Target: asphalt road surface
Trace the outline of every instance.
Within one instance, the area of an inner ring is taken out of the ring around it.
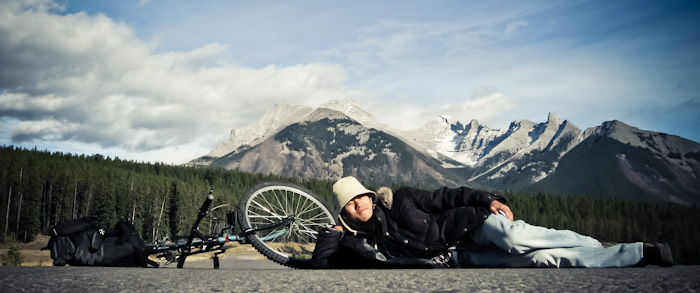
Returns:
[[[211,261],[188,261],[182,269],[176,268],[175,264],[155,269],[91,267],[0,267],[0,292],[224,292],[270,291],[281,292],[338,292],[361,291],[397,292],[456,291],[573,292],[700,292],[700,266],[677,266],[670,268],[655,267],[610,269],[453,269],[431,270],[295,270],[286,268],[266,260],[261,260],[259,255],[230,255],[221,260],[220,269],[214,271]]]

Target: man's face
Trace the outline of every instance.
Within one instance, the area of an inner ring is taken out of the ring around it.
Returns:
[[[343,209],[348,220],[354,223],[362,223],[366,222],[373,216],[372,201],[368,195],[358,195],[347,203]]]

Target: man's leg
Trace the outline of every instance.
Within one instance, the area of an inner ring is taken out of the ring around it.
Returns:
[[[557,248],[536,250],[526,254],[515,255],[510,254],[499,248],[494,246],[468,249],[458,249],[455,258],[460,267],[556,267],[560,268],[573,267],[585,267],[589,268],[600,267],[625,267],[637,265],[641,257],[641,243],[633,243],[629,244],[621,244],[607,248],[576,247],[570,248]]]
[[[596,239],[567,230],[558,230],[530,225],[521,220],[512,222],[500,215],[490,215],[481,227],[471,233],[472,240],[481,247],[497,247],[506,254],[500,253],[496,250],[488,249],[471,254],[466,251],[462,254],[470,259],[464,259],[478,266],[518,267],[527,266],[560,267],[606,267],[631,266],[640,262],[642,257],[642,243],[623,244],[603,249],[601,244]],[[509,254],[513,257],[503,257]]]
[[[511,254],[525,254],[535,250],[554,248],[566,248],[579,247],[602,248],[601,243],[592,237],[581,235],[572,231],[566,230],[557,230],[531,225],[521,220],[513,221],[509,221],[505,216],[492,214],[485,221],[482,225],[471,233],[472,240],[476,243],[483,246],[496,246]]]

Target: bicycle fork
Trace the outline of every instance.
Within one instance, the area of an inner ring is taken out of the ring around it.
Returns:
[[[206,215],[209,208],[213,200],[213,190],[210,190],[210,192],[202,206],[200,208],[198,213],[198,217],[193,226],[187,242],[185,247],[183,247],[182,252],[178,260],[177,268],[183,268],[186,257],[191,254],[191,247],[193,240],[196,234],[201,240],[206,238],[199,232],[198,227],[201,221]],[[218,267],[218,256],[215,262],[215,267]]]

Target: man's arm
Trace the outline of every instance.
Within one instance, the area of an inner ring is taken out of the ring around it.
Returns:
[[[419,208],[431,211],[437,213],[457,207],[481,207],[488,208],[497,213],[501,210],[505,212],[507,217],[509,212],[512,218],[512,213],[509,208],[505,205],[506,201],[504,197],[488,192],[467,187],[451,188],[444,187],[432,192],[417,189],[409,187],[403,187],[397,191],[397,195],[393,196],[395,200],[400,200],[410,198]]]
[[[311,261],[311,266],[316,269],[331,268],[332,265],[329,258],[337,251],[339,242],[343,235],[343,226],[336,226],[334,227],[325,227],[319,230],[317,241],[314,250]]]

